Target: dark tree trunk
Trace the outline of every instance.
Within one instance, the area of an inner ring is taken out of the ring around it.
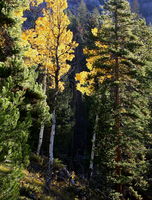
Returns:
[[[72,156],[74,168],[77,170],[79,169],[78,173],[84,174],[84,163],[85,155],[87,147],[87,142],[88,144],[87,137],[87,124],[88,122],[87,117],[87,113],[86,104],[83,100],[82,94],[76,89],[76,83],[74,80],[73,91],[73,107],[75,114],[75,122],[74,131],[72,139]],[[75,78],[75,74],[80,72],[86,70],[86,65],[85,67],[86,61],[83,52],[83,50],[81,46],[79,46],[76,51],[75,56],[73,67],[75,68],[73,75],[73,81]]]
[[[120,128],[120,108],[120,88],[119,83],[120,75],[119,62],[119,58],[116,54],[115,60],[114,75],[114,82],[115,80],[114,87],[114,101],[115,119],[115,126],[116,142],[117,146],[116,147],[116,156],[115,154],[116,167],[115,171],[118,178],[119,179],[121,175],[122,171],[121,167],[119,165],[122,159],[121,158],[121,153],[122,155],[121,148],[120,139],[121,135]],[[118,11],[116,9],[115,14],[115,37],[116,43],[115,47],[116,51],[118,50],[117,41],[119,41],[118,32],[118,17],[117,13]],[[123,200],[123,186],[120,182],[118,185],[117,183],[117,192],[121,194],[122,194],[122,200]]]

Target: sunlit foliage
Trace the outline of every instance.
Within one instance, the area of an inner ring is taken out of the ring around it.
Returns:
[[[68,26],[70,22],[67,16],[64,11],[67,7],[67,2],[62,0],[58,0],[54,1],[46,0],[46,6],[43,10],[43,17],[39,17],[36,22],[35,29],[31,29],[24,32],[22,36],[26,44],[30,43],[31,47],[25,54],[26,62],[30,65],[39,64],[47,70],[51,78],[51,82],[50,87],[58,89],[62,91],[64,87],[62,81],[63,77],[69,72],[70,66],[66,61],[71,61],[74,57],[74,50],[77,46],[76,42],[73,42],[73,36],[72,31],[68,30]]]

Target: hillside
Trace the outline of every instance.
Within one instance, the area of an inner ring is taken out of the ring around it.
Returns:
[[[140,15],[145,18],[148,24],[152,23],[152,1],[150,0],[129,0],[129,2],[130,2],[133,9],[135,9],[139,10]],[[94,8],[99,6],[99,5],[104,3],[104,0],[84,0],[87,6],[90,11],[94,9]],[[82,0],[68,0],[69,4],[69,8],[73,10],[75,10],[78,6],[81,1]],[[138,7],[136,8],[133,7]]]
[[[152,80],[152,29],[150,25],[152,21],[151,0],[20,0],[0,0],[0,120],[0,200],[152,200]]]
[[[148,25],[152,23],[152,1],[150,0],[129,0],[130,3],[132,7],[132,10],[139,12],[140,16],[145,18]],[[26,29],[34,26],[34,23],[33,23],[37,18],[37,17],[41,16],[41,12],[40,11],[44,6],[44,4],[41,4],[39,7],[38,11],[37,8],[34,7],[30,10],[32,11],[26,11],[24,15],[27,19],[25,23],[24,24],[24,28]],[[91,12],[94,8],[98,8],[99,6],[104,4],[104,0],[84,0],[89,11]],[[69,8],[75,15],[76,12],[78,7],[79,7],[81,0],[68,0]]]
[[[152,1],[150,0],[139,0],[140,8],[140,13],[141,13],[143,17],[145,17],[148,24],[152,23]]]

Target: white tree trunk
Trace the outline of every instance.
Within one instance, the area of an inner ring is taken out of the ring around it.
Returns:
[[[52,124],[50,137],[49,152],[49,166],[48,167],[50,171],[51,169],[52,164],[53,166],[54,156],[53,152],[54,150],[54,140],[55,136],[56,124],[56,111],[54,108],[52,115]]]
[[[39,134],[39,138],[37,150],[37,155],[41,154],[40,153],[41,148],[43,140],[44,130],[45,127],[44,124],[41,124],[41,126]],[[46,94],[47,82],[46,83],[47,75],[45,72],[43,83],[43,89],[45,94]]]
[[[39,138],[37,150],[37,155],[41,154],[40,153],[41,148],[43,140],[44,128],[44,124],[42,124],[40,129]]]
[[[97,132],[96,128],[97,130],[98,120],[98,114],[96,114],[95,124],[94,129],[92,141],[92,147],[90,161],[89,170],[90,172],[89,177],[91,178],[93,174],[94,162],[95,153],[96,139],[96,130]]]

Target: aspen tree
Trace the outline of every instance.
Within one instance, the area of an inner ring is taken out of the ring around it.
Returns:
[[[27,42],[31,44],[32,48],[27,53],[27,58],[29,58],[29,65],[36,63],[39,64],[46,69],[51,80],[50,84],[50,88],[54,90],[53,105],[52,120],[52,124],[50,137],[49,154],[49,172],[53,163],[54,158],[53,151],[54,145],[54,141],[56,126],[56,110],[59,105],[57,101],[58,94],[64,90],[64,80],[68,73],[70,66],[66,61],[71,61],[74,57],[74,50],[77,46],[76,42],[73,41],[73,36],[72,32],[68,28],[70,22],[67,15],[64,12],[65,9],[67,9],[67,0],[59,0],[53,1],[49,0],[45,0],[47,6],[43,10],[43,17],[39,17],[36,21],[35,29],[31,29],[24,32],[23,37]]]

